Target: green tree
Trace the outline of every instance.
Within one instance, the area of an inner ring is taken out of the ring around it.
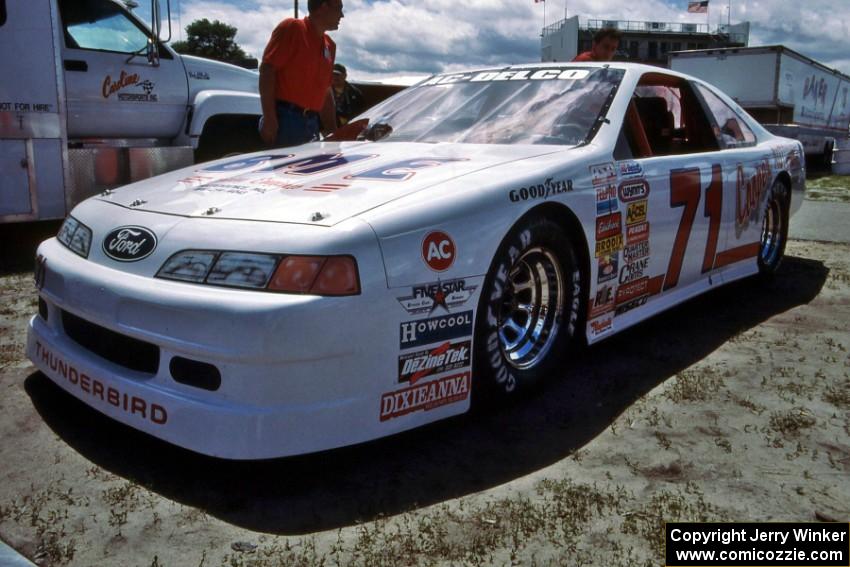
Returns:
[[[177,52],[221,61],[238,65],[243,65],[250,58],[234,40],[238,28],[216,20],[211,22],[205,18],[193,22],[186,27],[187,40],[175,42],[171,45]]]

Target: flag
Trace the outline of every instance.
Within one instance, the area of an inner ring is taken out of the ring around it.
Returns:
[[[545,2],[545,0],[534,0],[534,3]]]
[[[697,0],[695,1],[691,1],[688,3],[688,7],[687,11],[691,13],[707,13],[708,11],[709,0]]]

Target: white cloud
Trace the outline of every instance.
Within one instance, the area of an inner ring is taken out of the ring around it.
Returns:
[[[331,34],[338,46],[337,59],[348,66],[350,76],[365,78],[396,74],[427,73],[473,66],[496,65],[539,60],[539,37],[543,22],[544,4],[524,0],[345,0],[345,15],[339,30]],[[733,22],[751,20],[751,45],[780,43],[849,74],[847,22],[850,18],[850,2],[843,0],[731,0],[731,18]],[[247,52],[260,57],[272,30],[279,21],[293,14],[293,1],[259,0],[172,0],[172,9],[180,2],[181,22],[184,27],[197,18],[219,19],[238,28],[237,41]],[[589,18],[646,21],[680,21],[706,23],[706,16],[686,13],[687,0],[547,0],[545,4],[547,24],[563,19],[565,1],[568,5],[570,16],[578,14],[583,21]],[[710,18],[712,26],[726,20],[728,1],[712,0]],[[302,15],[306,12],[307,0],[301,0],[299,4]]]

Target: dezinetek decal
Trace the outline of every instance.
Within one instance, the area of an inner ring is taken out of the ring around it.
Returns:
[[[438,374],[468,366],[470,362],[471,341],[452,342],[448,341],[433,348],[401,355],[398,360],[398,379],[400,383],[409,382],[412,386],[422,379],[433,374]]]

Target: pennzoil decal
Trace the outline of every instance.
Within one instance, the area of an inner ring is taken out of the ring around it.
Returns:
[[[432,313],[439,307],[448,312],[457,307],[464,304],[473,294],[477,287],[476,285],[468,286],[464,279],[445,280],[412,286],[412,294],[408,296],[397,298],[404,309],[412,315],[427,313]]]
[[[398,360],[398,379],[400,383],[409,382],[412,386],[422,379],[433,374],[437,374],[469,366],[471,358],[471,340],[456,342],[445,342],[433,348],[401,355]]]
[[[428,411],[449,404],[465,400],[469,396],[470,386],[470,372],[466,372],[441,378],[423,383],[407,388],[383,394],[380,403],[380,421],[384,421],[421,410]]]

